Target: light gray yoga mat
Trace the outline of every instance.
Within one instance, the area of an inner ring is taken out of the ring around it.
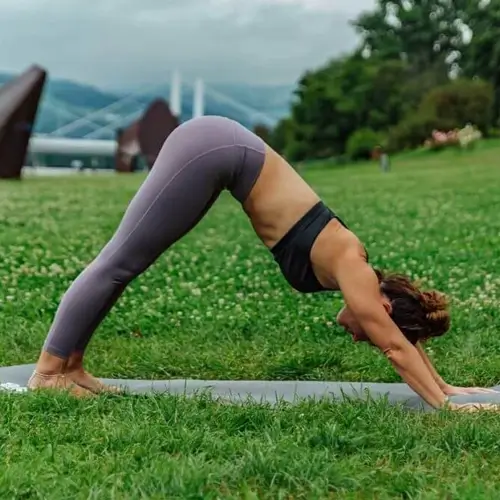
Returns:
[[[123,387],[133,394],[164,393],[187,395],[192,395],[208,392],[215,398],[236,403],[252,400],[255,402],[276,403],[280,401],[293,402],[309,398],[320,399],[342,400],[346,398],[363,400],[385,398],[392,404],[400,404],[409,409],[424,411],[433,410],[417,394],[404,383],[365,383],[343,382],[289,381],[256,381],[184,380],[180,379],[159,381],[115,379],[101,379],[106,383]],[[34,364],[8,367],[0,367],[0,389],[16,391],[24,391],[34,368]],[[500,386],[496,386],[497,394],[481,394],[451,397],[453,402],[460,403],[495,403],[500,405]]]

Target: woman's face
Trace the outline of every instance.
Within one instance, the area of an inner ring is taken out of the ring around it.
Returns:
[[[337,324],[345,329],[352,337],[354,342],[371,342],[369,338],[366,334],[354,315],[347,305],[345,305],[339,312],[336,318]],[[392,308],[390,301],[384,294],[381,298],[383,306],[388,314],[391,314]]]
[[[364,342],[369,341],[369,339],[356,319],[350,309],[345,305],[339,312],[336,318],[337,324],[346,330],[352,337],[354,342]]]

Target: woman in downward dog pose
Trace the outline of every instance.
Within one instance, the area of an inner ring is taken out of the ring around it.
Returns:
[[[94,332],[130,282],[151,266],[161,254],[197,225],[225,188],[241,204],[259,238],[272,253],[284,276],[292,287],[302,293],[340,291],[346,304],[337,317],[337,322],[353,335],[354,340],[367,340],[383,353],[408,385],[434,408],[448,404],[453,409],[473,409],[472,405],[459,405],[448,402],[448,394],[477,392],[482,390],[453,388],[442,382],[418,342],[445,333],[449,327],[449,318],[443,296],[436,292],[422,292],[403,276],[385,276],[367,264],[367,253],[358,239],[287,162],[254,134],[234,121],[216,116],[205,116],[181,124],[166,140],[150,173],[129,205],[113,237],[72,284],[63,297],[28,385],[30,389],[61,389],[80,396],[113,390],[84,370],[83,361],[85,350]]]

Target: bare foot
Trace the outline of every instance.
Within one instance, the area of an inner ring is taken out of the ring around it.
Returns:
[[[100,380],[85,370],[83,365],[84,357],[84,351],[74,351],[69,357],[64,371],[71,380],[80,386],[96,394],[103,393],[122,393],[124,392],[117,387],[105,384]]]
[[[124,392],[118,387],[105,384],[100,380],[89,373],[82,368],[79,368],[74,370],[68,371],[66,372],[66,376],[76,384],[94,393],[114,393],[116,394]]]
[[[88,397],[92,395],[92,392],[78,385],[71,380],[63,373],[47,375],[34,371],[29,380],[27,385],[29,390],[54,390],[68,393],[73,396],[80,397]]]

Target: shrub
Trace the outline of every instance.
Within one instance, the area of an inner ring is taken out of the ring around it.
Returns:
[[[471,125],[472,124],[467,124],[465,127],[458,131],[458,139],[461,147],[465,149],[469,149],[473,148],[482,137],[483,135],[480,130],[476,127]]]
[[[459,140],[457,131],[456,129],[445,132],[440,130],[433,130],[431,137],[425,141],[424,145],[429,149],[435,151],[451,147],[457,147],[459,144]]]
[[[419,147],[425,143],[434,149],[439,149],[453,144],[458,145],[459,141],[458,137],[453,138],[453,133],[446,139],[432,138],[433,130],[438,134],[465,128],[467,124],[474,123],[483,135],[487,135],[491,120],[494,92],[490,84],[480,80],[468,80],[464,79],[441,85],[429,91],[423,98],[419,107],[414,114],[410,114],[396,126],[390,129],[388,137],[388,149],[392,152]]]
[[[488,130],[487,137],[496,139],[500,138],[500,129],[496,128],[491,128]]]
[[[377,146],[381,146],[384,140],[380,134],[368,128],[364,128],[358,130],[351,135],[348,140],[346,146],[346,150],[347,156],[353,160],[363,160],[370,159],[374,150]]]
[[[451,147],[459,147],[463,149],[470,149],[474,147],[478,140],[482,139],[482,133],[474,126],[468,124],[461,129],[456,129],[445,132],[438,130],[433,130],[431,138],[426,140],[425,145],[428,149],[434,150],[438,150]]]
[[[423,145],[432,133],[433,130],[447,130],[455,128],[445,120],[430,114],[420,113],[409,116],[396,126],[390,129],[388,137],[388,149],[392,152],[415,148]]]
[[[420,106],[419,112],[431,116],[439,117],[449,123],[449,129],[461,128],[465,126],[469,123],[473,123],[483,132],[487,132],[492,120],[492,113],[494,97],[494,92],[492,86],[488,83],[478,80],[460,80],[436,87],[425,95]]]

